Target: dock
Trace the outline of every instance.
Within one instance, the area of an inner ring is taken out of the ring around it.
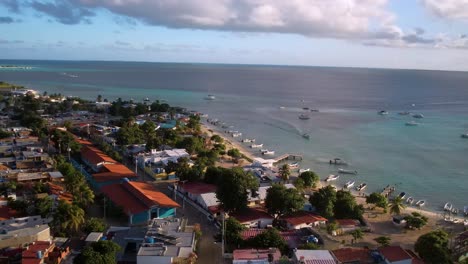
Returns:
[[[274,164],[275,164],[288,160],[301,160],[303,159],[302,155],[298,154],[292,154],[288,153],[280,156],[274,159]]]

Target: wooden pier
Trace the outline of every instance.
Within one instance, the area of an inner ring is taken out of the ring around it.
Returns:
[[[288,160],[301,160],[303,159],[302,155],[298,154],[285,154],[273,159],[275,160],[274,163],[275,164]]]

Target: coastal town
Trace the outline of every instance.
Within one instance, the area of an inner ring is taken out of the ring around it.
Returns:
[[[0,263],[181,263],[298,263],[325,263],[330,264],[353,263],[468,263],[468,222],[466,213],[450,210],[440,213],[424,210],[422,206],[411,206],[411,201],[392,186],[382,186],[382,192],[364,193],[366,185],[352,182],[343,187],[334,185],[335,175],[317,175],[312,168],[301,168],[301,153],[276,153],[266,149],[253,138],[247,138],[220,121],[195,111],[170,105],[164,101],[146,99],[138,101],[122,97],[112,102],[97,93],[95,100],[37,91],[5,82],[0,82],[0,186],[2,193],[0,200]],[[330,160],[330,166],[337,166],[341,159]],[[216,100],[213,95],[206,100]]]

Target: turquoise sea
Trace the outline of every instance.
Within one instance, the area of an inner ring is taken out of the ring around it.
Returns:
[[[342,175],[336,184],[340,187],[349,179],[368,183],[367,192],[380,190],[388,184],[396,185],[398,193],[403,191],[417,200],[424,199],[429,209],[440,210],[445,202],[451,202],[460,209],[468,203],[468,140],[460,137],[461,133],[468,133],[468,72],[458,72],[340,68],[231,65],[118,62],[27,61],[0,61],[0,65],[10,64],[32,66],[30,70],[0,69],[0,81],[7,81],[25,85],[33,89],[93,99],[99,94],[112,101],[119,97],[140,100],[144,98],[166,100],[171,104],[203,112],[234,127],[246,136],[255,138],[277,154],[290,153],[301,153],[305,157],[300,167],[313,169],[323,178],[337,171],[338,166],[330,166],[328,161],[338,156],[351,164],[345,168],[359,171],[359,175]],[[301,120],[297,117],[305,111],[304,107],[320,110],[309,114],[310,120]],[[409,115],[405,116],[396,114],[405,111],[424,114],[424,119],[416,119]],[[214,94],[217,100],[210,101],[204,100],[207,94]],[[418,122],[420,126],[404,126],[410,120]],[[389,115],[377,115],[379,110],[387,110]],[[303,133],[310,134],[310,141],[301,137]]]

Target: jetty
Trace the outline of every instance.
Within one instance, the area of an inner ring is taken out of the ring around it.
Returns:
[[[280,156],[274,159],[274,164],[280,163],[287,160],[302,160],[303,158],[303,156],[299,154],[292,154],[288,153]]]

